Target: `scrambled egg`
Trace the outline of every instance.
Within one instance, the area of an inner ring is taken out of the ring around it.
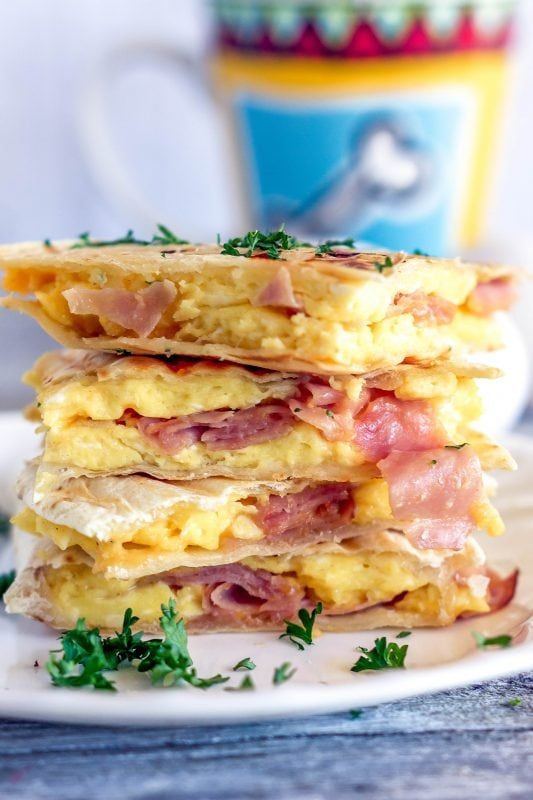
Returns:
[[[407,592],[394,606],[398,609],[438,620],[444,609],[449,620],[467,611],[482,613],[489,610],[485,597],[477,596],[467,587],[450,582],[445,587],[429,582],[421,567],[415,568],[397,553],[362,551],[355,554],[321,554],[305,556],[285,556],[249,559],[242,562],[254,568],[266,569],[277,574],[285,574],[302,585],[313,598],[338,611],[349,611],[359,604],[375,604],[388,601]],[[170,597],[175,599],[178,612],[187,623],[202,614],[202,587],[197,585],[174,590],[162,581],[141,582],[110,580],[93,574],[86,565],[66,565],[59,568],[45,568],[45,578],[52,603],[64,618],[73,625],[80,616],[86,618],[88,625],[114,629],[119,629],[125,609],[132,606],[134,614],[140,617],[141,625],[159,619],[161,603],[167,603]]]
[[[296,422],[293,429],[283,437],[237,450],[211,450],[201,443],[186,448],[171,456],[154,446],[134,425],[114,424],[127,408],[132,408],[146,416],[168,418],[200,410],[229,407],[242,407],[262,399],[266,388],[234,373],[205,376],[203,383],[200,376],[174,378],[154,366],[154,373],[139,377],[121,376],[108,381],[75,380],[43,391],[39,394],[40,412],[45,425],[50,426],[45,442],[44,461],[97,474],[153,467],[155,471],[169,476],[173,473],[218,474],[223,466],[226,475],[238,477],[252,475],[258,479],[301,477],[321,479],[348,480],[353,479],[353,469],[366,463],[364,453],[352,442],[328,442],[319,430],[303,422]],[[468,426],[480,416],[482,409],[474,379],[456,376],[438,369],[406,371],[395,395],[403,400],[423,399],[432,405],[437,422],[445,432],[448,441],[460,443],[466,440]],[[275,397],[281,397],[292,390],[291,383],[271,386]]]
[[[88,375],[44,388],[40,384],[39,379],[33,371],[26,373],[25,380],[38,391],[39,409],[43,423],[48,427],[61,427],[76,419],[111,420],[120,418],[128,408],[145,417],[170,418],[219,409],[237,409],[256,405],[268,399],[285,399],[294,392],[292,381],[274,380],[262,383],[253,380],[244,370],[233,367],[206,369],[194,369],[175,372],[160,362],[146,359],[141,368],[133,367],[121,374],[108,377]]]
[[[120,287],[136,291],[143,289],[150,280],[168,277],[175,282],[178,294],[150,336],[171,342],[219,345],[244,351],[261,351],[270,358],[287,355],[362,372],[403,362],[407,358],[436,358],[457,345],[482,350],[500,346],[501,340],[497,325],[490,319],[485,319],[468,312],[465,304],[477,281],[475,271],[458,268],[448,262],[432,261],[430,266],[422,262],[419,269],[397,270],[384,280],[349,278],[301,264],[291,272],[294,291],[302,300],[305,311],[292,316],[270,307],[254,307],[253,300],[272,278],[276,265],[262,265],[256,260],[252,266],[218,267],[205,262],[201,270],[172,270],[172,264],[162,264],[156,275],[78,269],[44,272],[28,268],[6,270],[5,289],[23,294],[34,293],[40,306],[50,320],[81,337],[118,337],[128,335],[128,330],[102,316],[71,314],[62,292],[73,287],[107,288]],[[387,317],[396,294],[409,294],[417,291],[437,295],[464,309],[449,326],[417,326],[411,313]]]

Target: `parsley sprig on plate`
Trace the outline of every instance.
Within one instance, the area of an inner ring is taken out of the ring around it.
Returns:
[[[278,638],[282,639],[286,637],[300,650],[304,650],[306,645],[313,645],[313,629],[317,616],[321,614],[323,609],[322,603],[319,602],[310,614],[306,609],[299,609],[298,616],[302,624],[302,626],[288,620],[283,620],[286,624],[286,631]]]
[[[102,637],[98,629],[89,630],[83,619],[79,619],[74,629],[63,633],[60,638],[62,646],[61,650],[52,652],[46,666],[54,686],[71,687],[91,686],[97,689],[115,690],[115,685],[104,673],[116,671],[121,664],[126,663],[136,668],[140,672],[148,672],[154,685],[174,686],[188,684],[202,690],[229,680],[219,674],[209,678],[199,678],[188,649],[187,634],[183,620],[177,618],[174,600],[170,600],[168,605],[162,604],[160,623],[164,638],[144,640],[141,632],[133,633],[132,628],[138,621],[129,608],[125,613],[122,630],[111,637]]]
[[[487,637],[480,633],[472,630],[472,635],[476,643],[476,646],[480,649],[484,649],[493,647],[508,648],[512,643],[512,635],[504,634],[492,637]]]
[[[15,580],[16,574],[15,569],[10,571],[2,574],[0,574],[0,600],[3,600],[4,595],[7,590]]]
[[[351,669],[352,672],[373,671],[394,668],[404,668],[406,655],[408,650],[408,644],[400,645],[396,642],[388,642],[386,637],[382,637],[375,640],[373,649],[358,646],[357,650],[363,654],[354,664]]]

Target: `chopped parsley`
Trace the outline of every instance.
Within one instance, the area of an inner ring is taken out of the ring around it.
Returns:
[[[5,593],[15,580],[16,574],[15,570],[12,570],[6,573],[0,574],[0,599],[3,599]]]
[[[361,647],[356,648],[363,654],[354,664],[351,669],[352,672],[375,671],[392,668],[405,668],[405,659],[408,649],[408,644],[401,646],[394,642],[387,642],[386,637],[382,637],[375,640],[373,649]]]
[[[363,714],[363,710],[361,709],[350,709],[349,714],[351,719],[356,719],[360,718]]]
[[[317,246],[315,251],[316,255],[322,255],[329,254],[336,248],[341,247],[345,247],[351,249],[356,249],[356,241],[352,238],[348,238],[341,240],[327,240]]]
[[[275,686],[281,685],[289,680],[294,676],[297,671],[296,667],[291,669],[291,662],[283,662],[280,666],[275,668],[273,673],[272,682]]]
[[[417,248],[413,250],[413,255],[415,255],[425,257],[429,257],[429,254]]]
[[[430,466],[434,466],[438,463],[437,460],[438,459],[433,459],[429,461]]]
[[[512,698],[507,701],[507,705],[511,707],[517,707],[521,705],[522,703],[522,699],[518,697],[513,697],[515,698]]]
[[[256,665],[248,656],[240,661],[233,667],[233,671],[247,670],[251,671],[256,668]]]
[[[400,639],[409,637],[413,633],[410,631],[402,631],[398,633],[395,638]]]
[[[188,244],[189,242],[176,236],[169,228],[161,224],[157,224],[157,233],[149,240],[144,240],[135,238],[133,230],[129,229],[125,235],[111,240],[100,240],[92,239],[89,232],[84,232],[79,235],[78,241],[71,245],[70,249],[79,249],[89,247],[93,248],[115,246],[126,244],[142,246],[155,245]]]
[[[53,245],[50,239],[48,238],[47,238],[43,240],[43,246],[48,249],[52,249],[53,247]]]
[[[170,600],[168,605],[162,604],[160,622],[163,638],[144,640],[142,632],[132,633],[132,626],[139,621],[130,608],[125,611],[122,631],[110,637],[102,637],[98,629],[88,629],[84,619],[79,619],[75,628],[60,635],[61,650],[51,652],[46,667],[54,686],[71,687],[91,686],[96,689],[115,691],[115,685],[104,673],[116,671],[121,664],[133,666],[140,672],[149,672],[153,684],[168,686],[188,684],[197,688],[205,689],[229,680],[219,675],[204,679],[198,676],[189,653],[186,629],[182,619],[177,619],[174,600]]]
[[[328,417],[333,418],[335,417],[335,415],[333,411],[329,409],[326,409],[325,412]]]
[[[279,259],[283,251],[303,247],[309,246],[308,243],[302,242],[286,232],[282,226],[276,231],[265,233],[258,230],[250,231],[242,237],[236,237],[228,240],[222,244],[221,254],[251,258],[255,255],[262,255],[275,260]]]
[[[386,256],[382,262],[378,261],[374,261],[373,265],[378,272],[382,273],[384,269],[391,268],[395,266],[390,256]]]
[[[457,445],[447,445],[446,444],[445,449],[449,449],[460,450],[469,445],[466,441],[461,444]]]
[[[239,686],[235,687],[227,687],[224,691],[238,691],[255,690],[255,685],[250,675],[246,675],[241,682]]]
[[[10,519],[8,515],[0,512],[0,536],[9,534],[11,528],[11,524]]]
[[[480,633],[472,630],[472,635],[476,643],[476,646],[480,649],[484,649],[492,647],[508,648],[512,643],[512,636],[507,634],[491,637],[487,637]]]
[[[291,642],[300,650],[304,650],[306,645],[313,645],[313,629],[317,616],[321,614],[323,609],[322,603],[319,602],[310,614],[306,609],[299,609],[298,616],[302,624],[301,626],[288,620],[283,620],[286,624],[286,632],[279,637],[281,639],[288,637]]]

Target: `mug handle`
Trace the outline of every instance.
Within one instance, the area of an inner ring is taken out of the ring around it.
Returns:
[[[149,41],[130,43],[110,51],[99,64],[90,78],[81,99],[78,116],[78,127],[81,146],[87,163],[95,181],[102,191],[118,207],[124,209],[128,216],[140,225],[153,227],[164,218],[146,199],[138,184],[133,178],[121,158],[112,137],[109,123],[110,87],[115,80],[143,61],[159,62],[163,66],[187,75],[209,99],[215,99],[206,67],[206,61],[200,56],[194,56],[174,46]]]

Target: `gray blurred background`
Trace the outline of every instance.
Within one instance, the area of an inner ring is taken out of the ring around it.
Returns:
[[[97,236],[120,235],[130,226],[142,235],[150,233],[136,208],[120,209],[110,203],[89,169],[80,129],[87,82],[108,51],[126,42],[164,42],[199,55],[209,44],[208,20],[201,0],[67,0],[18,0],[0,3],[0,95],[2,107],[0,126],[0,241],[70,237],[87,230]],[[213,239],[217,232],[228,233],[238,225],[233,191],[226,164],[221,126],[213,108],[194,86],[177,80],[151,63],[115,83],[111,97],[113,139],[128,165],[128,171],[160,218],[186,237]],[[487,248],[498,258],[510,252],[513,259],[526,261],[533,249],[533,106],[533,2],[526,0],[518,28],[519,47],[516,59],[514,87],[510,95],[502,162],[487,229]],[[30,395],[18,385],[20,374],[49,343],[32,322],[1,312],[0,325],[4,379],[0,391],[0,408],[14,408]]]

